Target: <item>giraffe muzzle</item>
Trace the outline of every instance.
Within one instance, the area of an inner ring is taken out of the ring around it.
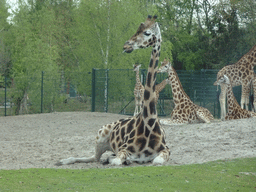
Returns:
[[[127,53],[131,53],[133,51],[133,47],[132,44],[131,44],[128,42],[127,41],[124,45],[123,49],[124,49],[123,53],[126,52]]]

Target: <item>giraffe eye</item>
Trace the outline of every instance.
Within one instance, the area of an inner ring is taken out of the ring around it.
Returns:
[[[144,31],[144,35],[148,36],[152,33],[150,33],[146,31],[145,33]]]

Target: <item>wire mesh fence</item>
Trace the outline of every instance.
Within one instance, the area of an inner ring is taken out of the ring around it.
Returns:
[[[54,74],[50,72],[44,72],[30,76],[12,78],[7,78],[2,82],[0,82],[0,116],[4,116],[24,114],[43,113],[54,112],[77,111],[108,112],[129,115],[134,115],[135,104],[133,92],[136,81],[134,71],[130,69],[92,69],[92,72],[80,72],[60,73]],[[188,71],[178,70],[177,73],[184,89],[187,94],[193,102],[201,106],[208,108],[215,118],[220,118],[220,110],[218,98],[220,91],[214,84],[218,70],[208,70]],[[166,116],[170,115],[174,106],[171,88],[168,84],[160,94],[157,107],[159,116]],[[238,102],[240,103],[241,89],[241,85],[233,89]],[[142,83],[145,84],[147,70],[142,69],[140,73]],[[167,78],[167,74],[158,74],[157,79],[157,84]]]
[[[60,73],[54,74],[50,72],[42,72],[42,73],[29,76],[10,78],[5,78],[5,81],[0,84],[0,116],[7,115],[5,116],[13,115],[26,114],[43,113],[54,112],[77,111],[91,111],[89,95],[91,94],[91,73]],[[88,84],[88,80],[90,81]]]
[[[133,114],[135,106],[133,91],[135,84],[135,73],[131,70],[114,70],[93,69],[92,92],[94,92],[93,96],[94,100],[92,102],[92,111],[96,111],[118,113],[129,115]],[[192,71],[178,70],[177,73],[183,86],[184,90],[193,102],[201,106],[208,108],[215,118],[220,118],[220,108],[218,98],[221,90],[212,84],[216,81],[216,77],[218,70],[202,70]],[[170,115],[174,106],[170,84],[169,86],[168,84],[160,94],[157,107],[159,116],[166,116]],[[241,90],[241,86],[239,87],[234,87],[234,93],[239,103],[240,102]],[[156,84],[160,83],[167,78],[167,74],[158,74]],[[147,71],[142,69],[141,72],[141,80],[144,85]]]

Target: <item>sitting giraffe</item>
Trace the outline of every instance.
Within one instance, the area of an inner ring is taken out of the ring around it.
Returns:
[[[159,26],[157,22],[155,22],[156,16],[152,17],[148,16],[147,20],[143,23],[141,23],[137,31],[124,45],[124,52],[131,53],[134,49],[146,48],[150,46],[153,48],[147,74],[145,89],[143,97],[143,107],[142,112],[135,116],[120,120],[104,126],[100,129],[96,138],[96,148],[95,155],[89,158],[76,158],[72,157],[60,160],[56,165],[70,164],[77,162],[86,162],[84,163],[99,161],[102,154],[107,150],[113,151],[116,156],[108,161],[113,165],[120,165],[124,163],[135,162],[143,163],[152,161],[155,164],[162,164],[169,160],[170,155],[170,151],[166,144],[164,131],[161,127],[159,122],[155,100],[156,99],[155,86],[156,77],[161,44],[161,34]]]
[[[216,83],[218,84],[216,85],[225,85],[227,92],[227,111],[228,111],[225,117],[225,120],[238,119],[248,118],[252,117],[256,117],[256,113],[243,109],[241,107],[238,103],[233,93],[232,86],[232,84],[227,75],[224,75],[219,77]]]
[[[141,65],[135,64],[134,66],[133,64],[134,70],[136,73],[136,82],[134,90],[135,102],[135,107],[134,116],[135,116],[140,112],[142,108],[143,98],[144,91],[144,87],[140,80],[139,71],[139,67],[140,69]],[[137,109],[140,108],[140,111]]]
[[[256,64],[256,44],[250,51],[241,57],[239,61],[234,64],[225,66],[218,72],[217,77],[217,81],[213,84],[217,86],[217,82],[220,77],[223,77],[223,75],[227,75],[233,87],[236,86],[242,85],[241,102],[241,108],[243,109],[245,104],[245,108],[248,110],[249,101],[250,85],[254,76],[254,67]],[[221,119],[224,119],[226,114],[226,86],[223,84],[220,85],[221,89],[221,93],[219,97],[219,99],[221,110]]]
[[[169,84],[169,79],[168,78],[166,79],[161,82],[162,83],[157,84],[155,89],[156,95],[156,104],[158,101],[160,92],[164,89],[167,84]]]
[[[165,59],[158,70],[160,73],[167,72],[169,81],[172,88],[172,91],[174,103],[174,108],[171,114],[171,118],[169,119],[161,119],[159,123],[167,125],[177,124],[181,124],[192,123],[201,122],[208,123],[215,118],[213,116],[209,110],[203,107],[197,105],[192,102],[189,97],[185,92],[182,86],[178,76],[175,70],[169,61]]]

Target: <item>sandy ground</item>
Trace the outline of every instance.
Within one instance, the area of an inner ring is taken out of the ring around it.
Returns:
[[[111,165],[103,165],[100,163],[80,163],[58,167],[54,165],[58,160],[72,156],[77,157],[87,157],[94,154],[94,146],[96,133],[101,126],[111,122],[126,117],[122,115],[108,113],[74,112],[64,112],[62,113],[55,113],[0,117],[0,169],[48,168],[69,168],[73,169],[96,168],[102,168],[111,167]],[[162,126],[165,128],[167,137],[167,144],[171,150],[171,158],[166,165],[176,165],[202,163],[222,159],[231,159],[245,157],[256,157],[256,118],[227,121],[216,120],[208,124],[195,124],[175,126]],[[102,157],[103,160],[111,153],[105,153]],[[128,166],[146,166],[134,163]],[[150,166],[151,162],[145,165]]]

